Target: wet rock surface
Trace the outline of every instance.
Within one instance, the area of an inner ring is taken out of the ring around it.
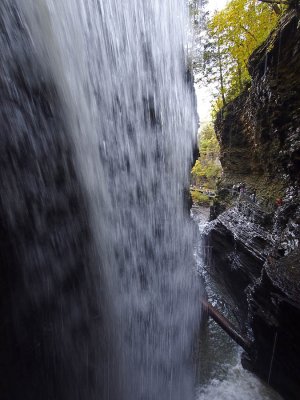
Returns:
[[[102,307],[98,307],[95,300],[101,283],[99,274],[94,272],[91,254],[92,244],[87,204],[78,175],[75,170],[74,151],[66,133],[67,129],[61,110],[62,106],[53,80],[44,78],[28,33],[17,9],[5,1],[0,4],[0,42],[1,48],[0,63],[3,69],[0,75],[0,129],[1,133],[0,162],[0,309],[1,316],[0,331],[0,396],[2,400],[65,399],[95,399],[95,390],[103,391],[102,379],[106,381],[107,376],[94,366],[105,362],[105,346]]]
[[[216,274],[222,275],[225,283],[230,289],[231,292],[240,307],[241,320],[245,322],[247,317],[247,300],[244,294],[247,287],[255,282],[260,275],[262,268],[267,256],[267,252],[269,233],[260,226],[250,221],[249,219],[237,205],[222,214],[208,226],[206,241],[206,245],[210,250],[211,266]]]
[[[221,146],[221,160],[224,171],[224,176],[219,188],[219,195],[212,214],[213,220],[206,231],[206,245],[209,250],[210,264],[215,273],[223,277],[224,284],[229,288],[239,307],[241,327],[252,341],[252,348],[249,354],[243,356],[243,365],[257,374],[282,394],[285,399],[298,400],[300,391],[300,344],[299,340],[300,322],[300,269],[299,265],[300,211],[299,171],[300,167],[300,37],[299,20],[294,10],[289,12],[283,18],[278,28],[270,37],[252,56],[249,63],[249,69],[252,76],[252,84],[248,89],[219,113],[216,124],[217,135]],[[240,182],[245,182],[245,195],[239,195],[231,189]],[[251,197],[255,191],[255,201]]]
[[[300,305],[300,290],[299,249],[296,244],[299,237],[299,226],[294,213],[286,222],[288,206],[283,206],[274,213],[272,229],[266,229],[262,223],[253,222],[253,214],[248,215],[250,208],[249,204],[240,203],[221,214],[207,228],[206,244],[210,250],[210,269],[223,283],[228,289],[238,306],[239,312],[239,320],[242,331],[252,340],[252,346],[249,355],[244,354],[243,361],[244,366],[257,374],[281,393],[286,399],[297,399],[299,391],[299,366],[300,347],[299,343]],[[293,234],[289,231],[289,226],[293,226]]]

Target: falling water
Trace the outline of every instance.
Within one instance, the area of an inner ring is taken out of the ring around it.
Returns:
[[[184,56],[186,19],[186,11],[182,0],[123,0],[3,0],[0,5],[1,169],[0,173],[1,267],[1,315],[3,323],[0,333],[0,398],[6,400],[88,400],[113,399],[138,400],[193,399],[193,377],[191,361],[191,344],[198,317],[196,294],[192,273],[192,236],[185,199],[196,122],[194,98]]]

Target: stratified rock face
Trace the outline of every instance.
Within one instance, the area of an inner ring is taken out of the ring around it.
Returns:
[[[252,82],[251,87],[221,111],[217,119],[216,128],[221,147],[221,161],[224,172],[225,182],[232,183],[243,180],[251,186],[255,186],[259,193],[266,198],[276,198],[290,182],[299,182],[300,156],[300,78],[299,74],[300,66],[300,30],[298,26],[298,19],[295,13],[289,13],[283,19],[278,30],[270,36],[269,40],[252,55],[249,64],[249,69],[252,76]]]
[[[206,244],[210,249],[210,269],[226,287],[235,301],[237,306],[241,328],[252,340],[252,348],[250,354],[243,357],[243,365],[250,369],[272,385],[283,394],[286,399],[297,399],[300,392],[299,378],[300,374],[300,347],[299,343],[300,315],[300,279],[299,258],[300,216],[299,198],[287,201],[273,213],[273,225],[269,224],[270,215],[257,203],[252,203],[245,197],[238,200],[236,205],[223,213],[210,223],[207,230]]]
[[[267,42],[252,55],[249,64],[252,81],[251,87],[221,111],[217,119],[216,129],[221,148],[221,160],[225,175],[220,188],[218,210],[228,209],[213,220],[207,230],[207,243],[211,248],[211,267],[224,277],[223,282],[228,287],[239,306],[243,328],[253,341],[251,354],[243,356],[243,363],[278,390],[287,399],[299,399],[300,389],[300,345],[299,341],[300,323],[300,268],[299,264],[300,218],[300,74],[300,35],[299,20],[295,12],[290,11],[282,20],[277,30],[270,37]],[[240,181],[246,184],[246,194],[236,197],[231,188]],[[255,202],[249,196],[256,190]],[[283,200],[276,207],[275,200],[279,198]]]
[[[267,249],[269,246],[269,232],[261,226],[250,221],[247,208],[241,203],[222,214],[209,225],[206,240],[206,244],[211,250],[211,260],[208,262],[216,275],[220,277],[228,288],[231,295],[239,306],[239,313],[240,321],[242,325],[246,322],[248,306],[245,291],[248,286],[255,283],[256,279],[260,276],[262,268],[267,256]]]

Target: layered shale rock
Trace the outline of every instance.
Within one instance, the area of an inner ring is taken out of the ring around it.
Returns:
[[[287,399],[298,399],[300,391],[300,343],[299,339],[300,323],[300,268],[299,264],[300,218],[300,65],[300,34],[299,19],[295,11],[289,11],[282,19],[277,29],[261,47],[250,57],[249,68],[252,79],[251,86],[219,113],[216,123],[216,129],[221,148],[221,158],[224,174],[219,190],[218,202],[215,206],[214,219],[208,227],[206,240],[211,249],[211,267],[224,277],[224,283],[229,288],[239,307],[243,328],[252,340],[251,353],[243,357],[243,363],[278,390]],[[241,182],[245,183],[246,193],[239,196],[231,188]],[[250,195],[256,191],[255,201]]]

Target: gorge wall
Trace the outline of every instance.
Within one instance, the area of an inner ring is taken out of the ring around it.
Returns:
[[[249,61],[251,84],[241,95],[220,111],[215,126],[221,149],[221,159],[223,175],[219,188],[218,198],[213,208],[212,221],[207,228],[206,243],[211,249],[211,267],[224,278],[223,282],[229,287],[239,309],[241,328],[252,341],[251,351],[243,356],[243,365],[257,374],[281,393],[285,399],[298,399],[300,391],[300,343],[299,339],[300,323],[300,271],[299,264],[300,250],[299,246],[300,232],[300,119],[300,35],[299,18],[295,10],[291,10],[282,17],[278,27],[263,45],[254,52]],[[232,187],[240,183],[245,183],[245,193],[239,195]]]

